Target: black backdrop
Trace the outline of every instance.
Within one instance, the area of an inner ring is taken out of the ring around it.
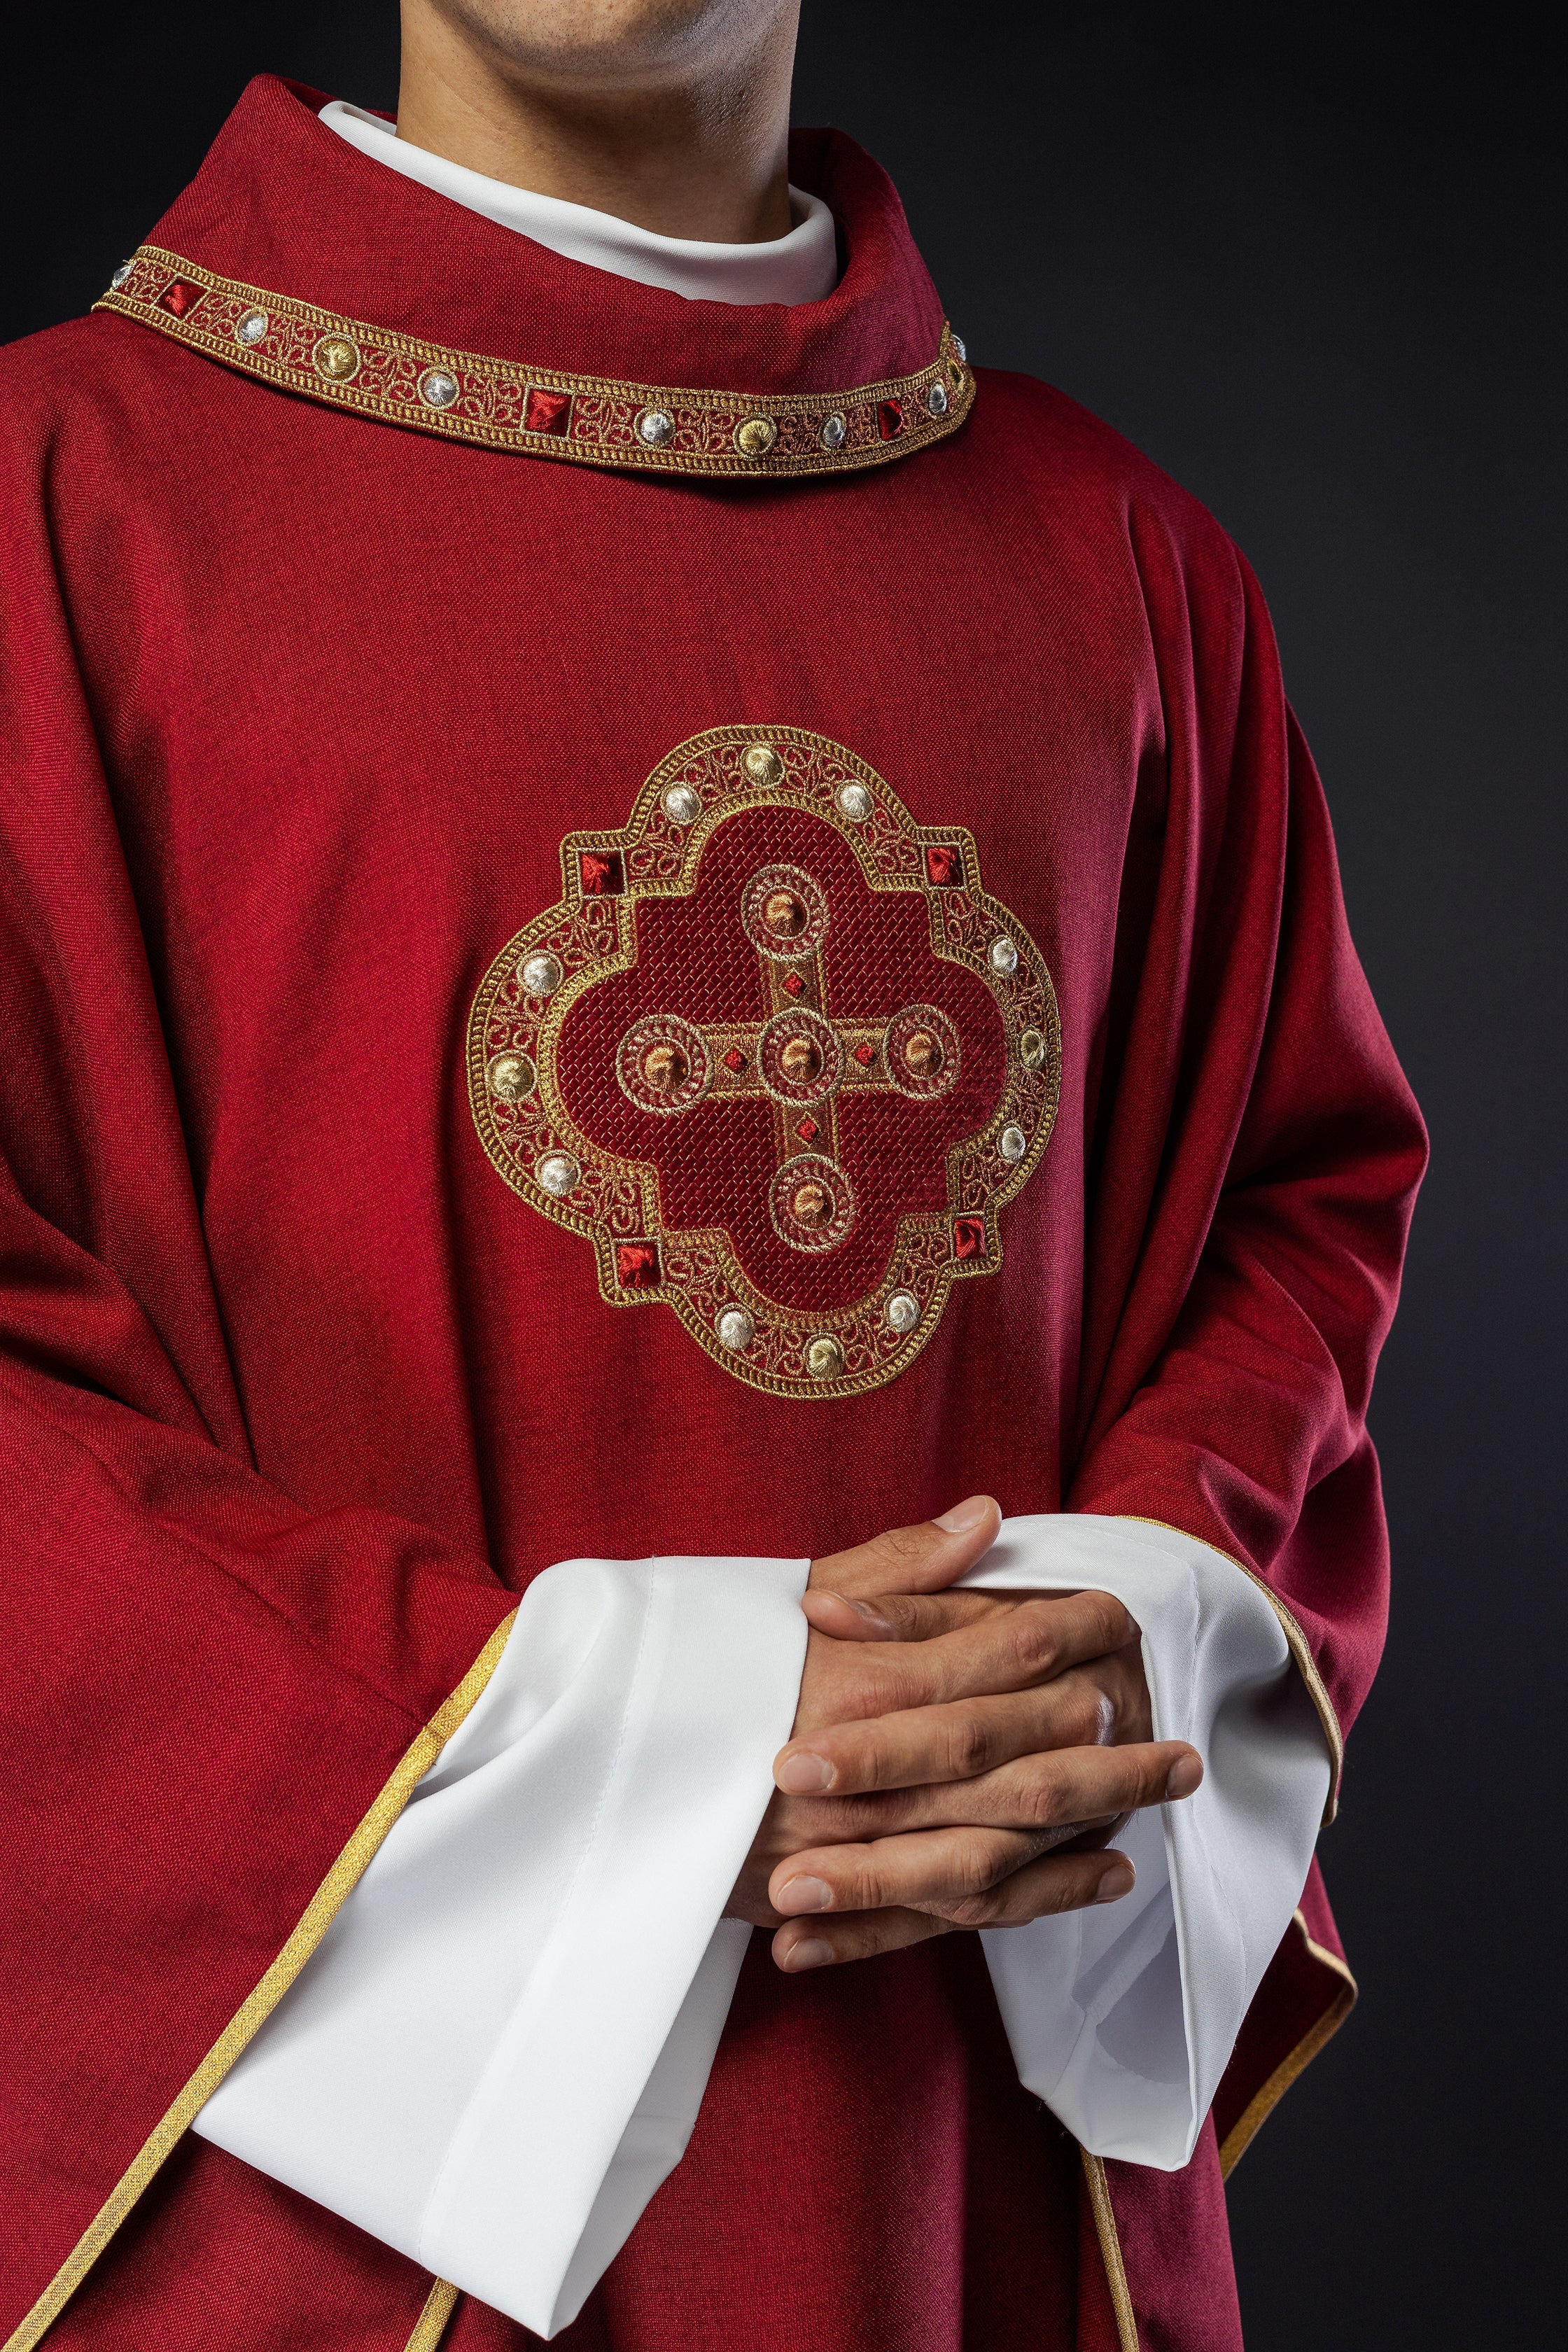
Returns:
[[[979,361],[1042,373],[1106,416],[1201,497],[1249,552],[1270,596],[1293,696],[1326,775],[1361,953],[1433,1128],[1436,1157],[1374,1411],[1396,1546],[1397,1601],[1389,1663],[1352,1746],[1345,1806],[1322,1858],[1364,1995],[1354,2018],[1280,2106],[1235,2178],[1231,2200],[1248,2339],[1258,2352],[1533,2346],[1547,2335],[1561,2084],[1552,2095],[1561,1896],[1548,1883],[1562,1805],[1547,1759],[1567,1631],[1556,1520],[1564,1324],[1562,892],[1564,812],[1558,554],[1564,541],[1560,116],[1549,91],[1546,10],[1136,5],[806,0],[796,119],[848,128],[893,171],[948,308]],[[19,335],[82,310],[186,179],[249,72],[269,67],[373,105],[395,100],[395,0],[229,0],[216,11],[151,0],[116,21],[33,8],[0,154],[10,235],[0,334]]]

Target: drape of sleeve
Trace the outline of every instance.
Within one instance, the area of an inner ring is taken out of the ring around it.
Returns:
[[[1364,1422],[1374,1365],[1394,1309],[1408,1217],[1425,1160],[1425,1134],[1350,941],[1323,793],[1283,693],[1269,622],[1257,583],[1229,543],[1200,517],[1185,547],[1163,527],[1133,518],[1159,678],[1161,756],[1152,761],[1130,835],[1110,1010],[1097,1046],[1101,1070],[1089,1192],[1089,1269],[1077,1456],[1065,1502],[1071,1510],[1164,1522],[1222,1550],[1263,1581],[1284,1622],[1335,1754],[1377,1664],[1385,1619],[1387,1552],[1377,1467]]]
[[[497,1671],[339,1913],[319,1951],[197,2119],[195,2129],[547,2338],[573,2319],[689,2140],[751,1931],[720,1916],[772,1793],[772,1762],[792,1728],[805,1646],[805,1559],[674,1558],[558,1562],[532,1581]]]
[[[33,2342],[308,1951],[485,1679],[515,1603],[481,1557],[430,1530],[369,1508],[312,1515],[255,1472],[206,1265],[197,1202],[133,897],[56,584],[42,504],[23,467],[0,483],[0,1516],[4,1519],[0,1881],[6,1964],[1,1973],[0,2337]]]

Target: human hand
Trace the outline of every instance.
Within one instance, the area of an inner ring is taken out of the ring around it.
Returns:
[[[774,1959],[790,1970],[868,1956],[960,1927],[1010,1924],[1123,1895],[1133,1882],[1126,1857],[1099,1851],[1131,1809],[1187,1795],[1202,1781],[1202,1763],[1184,1742],[1153,1743],[1137,1630],[1119,1603],[1102,1592],[1044,1598],[939,1591],[986,1551],[1000,1522],[994,1504],[980,1497],[933,1521],[816,1563],[805,1605],[813,1631],[795,1733],[775,1765],[776,1794],[729,1904],[729,1915],[775,1927]]]

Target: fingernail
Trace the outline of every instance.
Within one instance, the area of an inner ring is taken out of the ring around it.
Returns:
[[[775,1769],[774,1778],[776,1786],[786,1793],[807,1795],[822,1793],[831,1787],[835,1777],[834,1769],[826,1759],[807,1751],[799,1751],[787,1757]]]
[[[936,1518],[934,1524],[943,1531],[956,1535],[969,1531],[982,1521],[990,1507],[990,1498],[982,1496],[967,1498]]]
[[[1134,1872],[1123,1860],[1118,1866],[1108,1870],[1100,1883],[1095,1900],[1099,1903],[1108,1903],[1120,1899],[1130,1892],[1134,1883]]]
[[[785,1882],[775,1899],[775,1908],[788,1916],[798,1916],[828,1908],[832,1902],[832,1891],[828,1884],[815,1876],[801,1875]]]
[[[1203,1778],[1203,1766],[1194,1755],[1180,1758],[1171,1768],[1165,1786],[1165,1794],[1168,1799],[1183,1799],[1193,1793],[1200,1784]]]
[[[871,1603],[859,1600],[850,1600],[847,1604],[868,1623],[884,1633],[891,1633],[893,1630],[890,1621]]]
[[[821,1938],[806,1938],[792,1946],[784,1957],[783,1966],[787,1972],[798,1972],[831,1963],[834,1956],[832,1946]]]

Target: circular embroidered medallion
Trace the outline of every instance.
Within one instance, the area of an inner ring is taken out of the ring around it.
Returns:
[[[616,1056],[616,1076],[622,1090],[640,1109],[658,1115],[673,1115],[689,1109],[706,1094],[713,1076],[712,1057],[700,1030],[677,1015],[655,1014],[640,1019],[623,1037]]]
[[[828,928],[829,913],[826,898],[815,879],[797,866],[780,864],[764,866],[750,877],[742,903],[742,921],[748,939],[764,954],[778,961],[800,961],[816,953],[822,944]]]
[[[818,1103],[837,1091],[844,1075],[844,1054],[832,1023],[807,1007],[798,1006],[778,1013],[763,1029],[757,1049],[757,1070],[769,1095],[781,1104],[803,1107]]]
[[[793,1249],[816,1255],[837,1249],[849,1234],[855,1221],[855,1199],[850,1181],[843,1170],[823,1155],[805,1152],[786,1160],[773,1174],[769,1192],[769,1211],[776,1233]]]
[[[821,1403],[864,1392],[902,1373],[931,1338],[954,1285],[1002,1266],[1006,1207],[1041,1162],[1059,1087],[1059,1024],[1049,972],[1016,916],[984,889],[976,842],[960,824],[917,825],[889,784],[844,747],[798,728],[720,728],[678,745],[646,782],[621,829],[569,835],[562,845],[563,898],[534,913],[495,958],[475,1000],[468,1042],[469,1103],[486,1153],[521,1201],[592,1244],[606,1305],[670,1309],[715,1366],[763,1393]]]
[[[904,1007],[889,1024],[882,1049],[889,1084],[911,1101],[934,1101],[950,1091],[959,1078],[961,1064],[961,1045],[952,1021],[937,1007],[927,1003]]]

